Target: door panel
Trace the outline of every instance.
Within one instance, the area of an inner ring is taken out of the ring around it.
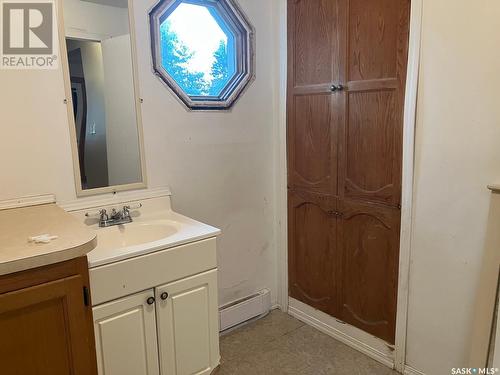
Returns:
[[[288,0],[288,72],[287,117],[289,275],[290,296],[332,315],[390,342],[394,342],[399,244],[403,118],[403,111],[408,51],[410,0]],[[343,214],[341,219],[335,212]]]
[[[400,206],[401,192],[401,174],[403,111],[408,51],[409,23],[409,0],[350,0],[348,9],[349,25],[347,67],[346,113],[345,124],[339,131],[339,137],[343,140],[339,176],[341,196],[365,201],[385,204],[395,207]]]
[[[358,203],[347,200],[343,202],[341,211],[343,215],[339,222],[339,239],[341,244],[342,258],[342,320],[388,341],[394,343],[396,309],[400,218],[400,210],[376,205]]]
[[[338,299],[336,293],[338,284],[336,278],[335,266],[337,254],[335,245],[336,237],[336,222],[333,218],[335,203],[328,197],[296,191],[289,191],[289,282],[290,296],[327,313],[333,314],[337,312]]]
[[[160,357],[161,371],[163,375],[181,375],[210,374],[217,365],[219,357],[218,340],[218,325],[217,271],[213,270],[195,276],[155,288],[156,299],[159,303],[158,312],[158,330],[160,349]]]
[[[87,335],[87,328],[86,307],[83,301],[83,295],[84,277],[77,275],[0,295],[0,361],[2,365],[2,374],[9,375],[36,374],[44,375],[95,374],[95,365],[93,354],[89,351],[94,348],[86,341]]]
[[[397,0],[349,0],[349,62],[348,66],[349,72],[348,76],[350,81],[379,79],[383,78],[396,77],[397,65],[398,43],[400,16],[400,9],[405,1]]]
[[[332,0],[289,0],[289,33],[293,33],[293,37],[288,40],[292,42],[288,45],[291,52],[294,70],[290,82],[293,87],[330,83],[334,80],[334,63],[332,56],[334,55],[336,46],[335,35],[337,28],[336,1]]]
[[[153,296],[153,291],[149,290],[125,298],[98,306],[93,309],[99,375],[159,375],[159,370],[156,329],[155,304],[147,304],[147,299]]]
[[[309,190],[324,194],[337,195],[338,155],[338,123],[342,121],[342,111],[336,109],[343,107],[334,101],[339,97],[331,92],[332,83],[339,83],[343,78],[343,66],[340,62],[340,51],[343,47],[340,31],[344,28],[339,20],[339,0],[288,0],[288,60],[293,63],[288,64],[287,121],[288,183],[290,187]]]
[[[399,194],[399,171],[398,154],[400,147],[396,146],[400,140],[398,128],[402,125],[396,118],[396,101],[393,91],[373,91],[370,92],[349,93],[349,109],[345,141],[345,159],[346,165],[345,188],[345,197],[389,204],[395,203],[395,199]]]
[[[290,186],[306,188],[323,193],[335,193],[337,181],[336,171],[337,167],[336,162],[336,135],[331,126],[331,95],[319,94],[321,95],[299,95],[294,97],[293,118],[289,128],[290,172]]]

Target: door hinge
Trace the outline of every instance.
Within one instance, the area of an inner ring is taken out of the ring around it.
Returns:
[[[90,297],[89,290],[85,285],[83,288],[83,296],[84,304],[85,306],[89,306],[90,302]]]

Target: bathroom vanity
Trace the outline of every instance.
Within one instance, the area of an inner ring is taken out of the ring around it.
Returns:
[[[0,242],[0,357],[2,374],[152,375],[174,375],[211,374],[219,364],[219,336],[216,240],[220,230],[171,211],[170,193],[166,188],[147,192],[116,195],[104,206],[103,200],[78,202],[61,207],[49,204],[0,211]],[[129,223],[99,228],[100,212],[125,207]],[[55,235],[53,240],[46,243],[35,243],[27,239],[42,234]],[[133,196],[142,198],[134,201]]]
[[[146,189],[147,183],[141,111],[143,100],[139,93],[133,0],[124,1],[119,4],[64,0],[59,3],[60,11],[61,47],[69,128],[72,147],[76,195],[84,198],[62,206],[78,221],[97,233],[97,247],[88,254],[88,259],[98,374],[103,375],[174,375],[211,374],[219,364],[216,236],[220,230],[172,212],[169,191]]]
[[[126,205],[139,208],[131,211],[132,223],[104,228],[98,228],[100,206],[71,212],[97,232],[98,246],[88,255],[98,370],[98,374],[137,375],[211,374],[219,363],[219,333],[217,283],[216,237],[221,231],[171,211],[169,192],[161,196],[151,199],[118,203],[108,207],[108,211]]]
[[[0,210],[0,296],[0,373],[5,374],[73,374],[92,375],[96,374],[96,365],[87,261],[85,254],[96,246],[96,235],[90,230],[54,204],[44,204],[31,207],[16,208]],[[27,237],[48,233],[59,237],[47,243],[29,242]]]

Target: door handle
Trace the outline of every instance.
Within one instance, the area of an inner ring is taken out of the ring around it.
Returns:
[[[155,302],[155,298],[153,297],[149,297],[146,301],[148,305],[153,305]]]
[[[168,298],[169,294],[166,292],[162,292],[164,293],[161,293],[160,297],[162,300],[166,300]]]
[[[331,91],[334,92],[343,91],[345,88],[346,87],[341,84],[332,84],[330,88]]]

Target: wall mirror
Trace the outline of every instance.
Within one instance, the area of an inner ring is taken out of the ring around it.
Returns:
[[[64,66],[74,164],[77,195],[81,196],[146,187],[146,182],[140,107],[138,92],[132,11],[132,1],[122,0],[63,0],[64,27],[65,35],[64,41],[67,57]]]

